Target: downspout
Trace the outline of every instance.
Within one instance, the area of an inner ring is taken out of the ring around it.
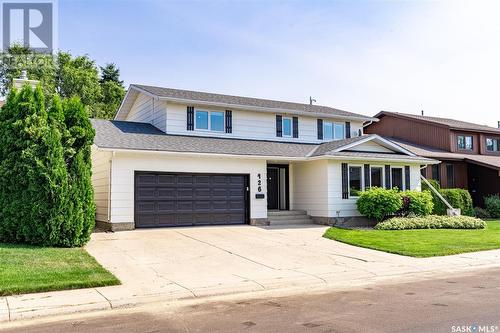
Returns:
[[[433,187],[429,181],[424,177],[421,174],[420,177],[429,187],[438,197],[445,205],[449,208],[448,215],[460,215],[460,210],[458,209],[454,209],[446,199],[441,195],[437,189]],[[428,166],[421,168],[422,169],[427,167]]]
[[[112,168],[113,158],[115,155],[115,151],[112,151],[110,160],[109,161],[109,170],[108,181],[109,179],[108,188],[108,204],[107,221],[110,222],[111,218],[111,203],[112,183]]]

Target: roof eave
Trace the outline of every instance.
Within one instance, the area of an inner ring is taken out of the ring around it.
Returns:
[[[227,108],[243,110],[247,110],[270,113],[284,113],[309,116],[313,115],[328,118],[335,118],[347,120],[368,121],[376,122],[380,119],[366,116],[355,116],[335,115],[327,113],[308,111],[303,111],[290,109],[276,108],[260,107],[254,106],[225,103],[205,101],[190,99],[175,98],[169,97],[159,96],[137,86],[132,84],[129,89],[135,89],[138,91],[161,100],[177,103],[185,103],[197,105],[212,106],[217,106]]]

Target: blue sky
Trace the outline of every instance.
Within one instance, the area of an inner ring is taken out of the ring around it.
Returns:
[[[119,66],[126,84],[136,83],[248,96],[304,102],[312,95],[318,103],[369,115],[385,110],[418,113],[423,109],[427,115],[451,117],[495,126],[500,117],[500,6],[494,1],[244,1],[165,1],[59,0],[59,47],[74,54],[88,54],[100,64],[112,61]]]

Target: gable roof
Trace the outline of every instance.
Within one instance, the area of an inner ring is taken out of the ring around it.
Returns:
[[[430,147],[414,144],[400,139],[390,138],[390,140],[395,142],[399,145],[410,151],[417,155],[433,159],[448,160],[464,161],[481,165],[500,170],[500,156],[466,154],[454,153]]]
[[[382,111],[375,115],[376,118],[381,118],[388,115],[391,116],[401,118],[426,122],[435,124],[457,130],[463,130],[485,132],[491,133],[500,134],[500,129],[491,126],[481,125],[463,121],[447,118],[434,117],[396,112]]]
[[[124,120],[130,109],[138,93],[143,93],[156,98],[174,102],[204,105],[208,105],[249,110],[297,114],[314,116],[333,117],[349,120],[368,121],[378,121],[378,119],[371,117],[342,110],[326,106],[290,102],[249,97],[237,96],[195,91],[167,88],[152,86],[135,84],[131,84],[123,101],[115,117],[116,120]]]
[[[155,151],[179,153],[217,154],[297,159],[304,160],[315,157],[341,157],[387,159],[418,161],[424,164],[438,162],[429,159],[418,157],[411,153],[379,153],[342,151],[342,147],[347,148],[357,142],[361,143],[370,140],[374,140],[381,137],[372,135],[318,144],[284,142],[227,138],[206,137],[182,135],[172,135],[164,133],[149,123],[141,123],[125,121],[116,121],[92,119],[92,124],[96,131],[94,143],[97,147],[110,150]]]

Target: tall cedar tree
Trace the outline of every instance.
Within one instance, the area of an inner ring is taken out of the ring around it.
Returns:
[[[40,85],[33,91],[27,84],[18,93],[15,89],[9,93],[6,103],[0,110],[0,241],[32,244],[48,246],[82,246],[88,239],[94,223],[95,206],[92,199],[90,149],[94,134],[82,104],[76,99],[61,103],[58,96],[54,96],[51,108],[46,113],[44,97]]]

